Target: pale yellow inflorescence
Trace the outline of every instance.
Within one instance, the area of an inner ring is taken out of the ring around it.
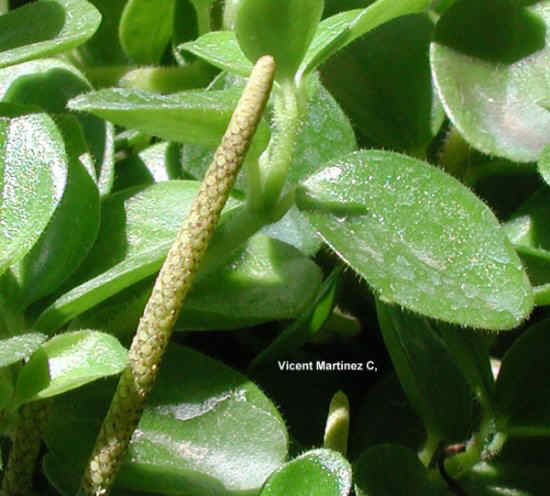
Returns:
[[[98,437],[87,469],[83,478],[80,494],[98,496],[107,494],[141,415],[146,398],[153,386],[160,363],[186,294],[190,288],[201,261],[218,222],[221,211],[227,199],[263,111],[271,90],[275,69],[274,59],[270,56],[263,56],[257,61],[248,83],[236,108],[225,134],[202,183],[189,215],[170,250],[158,276],[129,352],[129,365],[122,374],[114,397]]]

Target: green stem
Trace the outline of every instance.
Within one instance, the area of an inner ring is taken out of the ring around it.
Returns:
[[[422,463],[427,467],[429,466],[440,444],[441,440],[440,436],[436,435],[432,432],[428,432],[427,438],[424,445],[421,451],[417,454]]]
[[[221,211],[227,199],[263,111],[271,89],[275,67],[273,57],[265,56],[258,60],[212,163],[205,176],[190,213],[170,250],[158,276],[140,322],[129,352],[129,364],[122,374],[110,407],[102,426],[81,484],[79,495],[105,496],[109,492],[129,443],[131,436],[138,424],[146,399],[154,384],[174,324],[177,319],[185,297],[194,279],[218,223]]]
[[[40,450],[42,433],[47,423],[51,400],[44,400],[24,405],[20,411],[14,438],[3,480],[0,495],[5,496],[28,496],[32,491],[32,480]]]
[[[285,183],[289,167],[292,160],[302,112],[298,91],[291,81],[283,81],[273,96],[274,106],[273,112],[274,116],[274,127],[272,136],[268,146],[260,158],[260,166],[263,201],[263,207],[266,212],[270,212],[278,202]]]
[[[444,170],[458,179],[462,180],[466,173],[468,168],[471,149],[467,143],[453,125],[451,126],[446,137],[440,154],[439,161]]]
[[[197,15],[199,37],[211,31],[211,2],[196,1],[194,2]]]

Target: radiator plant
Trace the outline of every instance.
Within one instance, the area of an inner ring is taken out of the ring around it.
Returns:
[[[170,0],[159,4],[143,0],[42,0],[14,9],[0,1],[0,396],[4,494],[83,494],[298,494],[345,495],[428,494],[543,494],[546,487],[549,373],[546,305],[550,302],[550,245],[547,233],[550,125],[546,28],[550,22],[549,1],[399,0],[228,0],[223,7],[211,0]],[[205,172],[212,159],[224,165],[236,158],[214,153],[229,125],[248,130],[235,109],[256,61],[265,55],[276,64],[274,83],[265,112],[245,97],[244,111],[258,118],[257,132],[243,139],[248,151],[227,202],[224,175]],[[139,320],[149,299],[164,307],[172,296],[152,286],[182,225],[199,229],[190,238],[206,250],[184,304]],[[110,422],[125,386],[139,367],[149,381],[138,403],[128,400],[135,423]],[[212,226],[196,221],[208,215],[200,205],[201,193],[218,203]],[[109,441],[129,438],[121,444],[112,469],[107,467]],[[166,324],[175,331],[161,360],[170,331],[141,333],[148,322],[150,330]],[[303,365],[303,372],[284,372],[283,362]],[[146,365],[136,358],[136,342],[149,359]]]

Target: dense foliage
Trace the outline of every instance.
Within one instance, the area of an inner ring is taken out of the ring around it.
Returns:
[[[260,495],[382,496],[407,495],[546,495],[549,455],[545,448],[550,431],[550,321],[545,307],[550,304],[550,111],[549,58],[550,0],[226,0],[225,6],[213,0],[41,0],[19,7],[0,0],[0,434],[5,480],[25,482],[24,462],[6,463],[20,442],[35,443],[35,454],[27,460],[39,494],[75,495],[119,374],[128,365],[128,348],[159,270],[195,196],[257,57],[272,54],[278,66],[272,94],[206,257],[180,315],[157,381],[111,494]]]

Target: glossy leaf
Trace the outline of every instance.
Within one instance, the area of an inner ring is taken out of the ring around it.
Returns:
[[[172,29],[175,0],[165,0],[161,3],[148,0],[129,0],[124,7],[121,17],[119,29],[119,35],[122,48],[130,59],[138,64],[159,64],[172,36]]]
[[[387,444],[373,446],[363,453],[354,465],[354,485],[357,496],[421,496],[436,495],[435,491],[429,480],[427,471],[413,451],[403,446]],[[398,469],[398,476],[393,475]]]
[[[0,274],[10,265],[19,261],[31,248],[45,228],[61,199],[66,184],[69,159],[66,154],[62,136],[52,119],[45,114],[38,113],[12,118],[0,117],[0,189],[2,193],[0,208]]]
[[[139,130],[148,134],[168,140],[217,147],[221,140],[241,93],[239,89],[206,92],[202,91],[190,91],[164,96],[138,90],[120,89],[115,88],[94,92],[74,98],[69,102],[68,107],[74,110],[91,112],[95,115],[125,127]],[[266,140],[267,129],[264,124],[259,127],[256,140]]]
[[[383,338],[393,363],[396,373],[411,404],[423,421],[430,436],[449,441],[459,441],[465,439],[471,426],[473,406],[471,390],[445,343],[425,318],[418,317],[378,301],[377,306],[378,319]]]
[[[73,273],[85,258],[95,241],[100,223],[100,209],[98,189],[91,176],[79,159],[84,154],[88,153],[82,132],[76,118],[68,116],[56,120],[57,125],[63,135],[68,162],[68,175],[64,193],[48,225],[30,251],[17,265],[11,268],[19,287],[17,302],[17,308],[24,308],[33,302],[55,291],[65,279]]]
[[[303,496],[314,494],[321,496],[347,496],[351,488],[351,466],[339,453],[326,449],[310,450],[282,466],[271,475],[260,492],[260,496],[284,496],[291,494],[298,496]]]
[[[23,63],[0,70],[0,97],[2,101],[25,105],[34,105],[50,113],[66,113],[66,102],[71,98],[91,90],[91,85],[80,71],[70,64],[59,59],[47,58]],[[113,130],[112,125],[94,116],[83,114],[76,114],[82,127],[93,160],[83,162],[97,182],[102,194],[107,193],[112,182],[111,172],[114,163],[113,152]]]
[[[323,20],[319,25],[299,70],[303,73],[311,72],[333,54],[364,34],[382,24],[400,16],[421,12],[427,9],[430,4],[430,0],[378,0],[364,9],[356,9],[340,13]]]
[[[30,356],[48,337],[44,334],[33,332],[0,340],[0,367],[5,367]]]
[[[276,409],[257,387],[245,377],[219,362],[190,349],[173,346],[167,353],[150,399],[131,442],[129,450],[116,481],[115,489],[142,491],[155,493],[202,494],[207,491],[222,495],[240,495],[258,492],[265,479],[285,461],[288,439],[285,426]],[[79,474],[87,460],[100,424],[111,398],[114,384],[101,382],[59,398],[54,405],[45,439],[52,454],[68,469]]]
[[[51,331],[57,329],[75,316],[134,283],[150,275],[159,269],[166,254],[190,208],[192,200],[198,189],[198,183],[189,181],[172,181],[155,184],[147,188],[132,188],[106,197],[102,204],[102,221],[95,245],[78,271],[65,286],[73,289],[64,294],[42,313],[35,324],[35,329]]]
[[[344,109],[360,136],[379,147],[405,151],[415,154],[421,154],[437,133],[444,119],[444,114],[432,82],[428,53],[434,25],[426,14],[418,14],[398,18],[375,29],[327,61],[321,68],[323,82]]]
[[[383,301],[396,303],[428,316],[472,327],[492,329],[508,329],[516,326],[529,315],[533,304],[532,290],[518,258],[491,211],[463,185],[440,170],[416,159],[386,151],[361,151],[331,162],[304,182],[297,192],[297,203],[333,250],[377,291]]]
[[[175,329],[212,329],[219,330],[240,328],[274,320],[295,318],[300,315],[315,296],[321,282],[321,274],[318,266],[291,247],[262,235],[256,235],[249,239],[243,251],[236,254],[224,267],[197,281],[187,297]],[[120,336],[127,336],[135,331],[152,288],[153,281],[148,279],[116,295],[82,315],[70,325],[75,328],[93,326]]]
[[[521,436],[550,436],[550,406],[547,400],[550,390],[550,367],[548,361],[550,346],[548,339],[548,333],[550,329],[550,321],[544,320],[528,328],[514,343],[504,356],[496,384],[497,403],[501,418],[501,428],[512,435]]]
[[[276,79],[283,80],[292,79],[298,68],[314,35],[322,14],[324,4],[324,0],[280,0],[276,2],[269,0],[240,0],[237,4],[235,12],[235,24],[234,28],[240,47],[250,61],[254,62],[263,55],[269,54],[273,56],[277,66]]]
[[[84,0],[51,0],[29,4],[8,12],[0,17],[0,67],[16,64],[32,59],[67,51],[75,47],[89,39],[99,26],[101,19],[99,12],[88,2]],[[28,28],[33,25],[33,29]]]
[[[101,378],[120,373],[127,364],[127,352],[114,337],[97,331],[82,330],[74,332],[60,334],[52,338],[35,351],[27,363],[19,371],[15,394],[15,400],[18,405],[31,401],[57,395]]]
[[[203,59],[218,68],[244,76],[248,76],[252,70],[252,63],[246,58],[239,45],[236,37],[234,31],[215,31],[204,34],[196,40],[181,44],[177,48],[181,50],[187,51]]]
[[[550,146],[546,146],[541,154],[540,158],[538,162],[538,170],[540,174],[548,186],[550,183]]]
[[[539,101],[550,96],[547,81],[549,52],[545,34],[550,24],[550,14],[547,1],[514,2],[465,0],[457,2],[445,11],[438,23],[431,51],[431,63],[436,85],[444,107],[453,124],[469,143],[482,152],[507,158],[514,161],[525,162],[537,160],[548,141],[550,130],[550,113],[539,105]]]

